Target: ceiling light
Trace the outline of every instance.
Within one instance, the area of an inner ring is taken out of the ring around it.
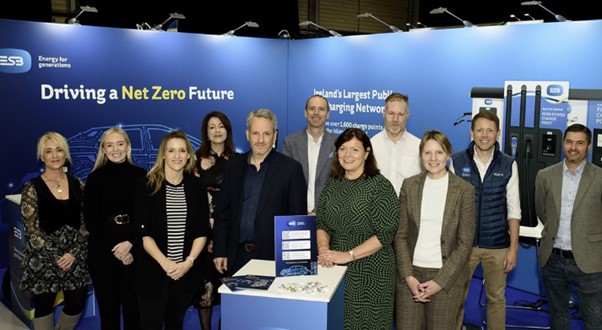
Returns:
[[[85,12],[97,13],[98,12],[97,8],[89,6],[81,6],[80,8],[81,10],[76,16],[68,20],[68,24],[79,24],[77,20],[78,17]]]
[[[185,16],[176,12],[172,13],[170,13],[168,18],[160,24],[154,25],[156,26],[152,29],[155,30],[162,30],[163,27],[169,20],[174,19],[176,20],[181,19],[185,19]]]
[[[443,7],[438,7],[440,8],[436,8],[430,11],[430,14],[436,14],[447,13],[463,23],[464,26],[467,27],[474,27],[474,26],[471,22],[467,20],[463,20],[457,16],[447,10],[447,8]]]
[[[393,25],[390,25],[382,20],[376,17],[370,13],[363,13],[365,14],[360,14],[356,16],[359,18],[365,18],[370,17],[387,26],[390,28],[392,32],[401,32],[400,29]]]
[[[565,22],[566,20],[566,18],[564,16],[557,14],[554,13],[542,5],[542,1],[524,1],[526,2],[522,2],[521,5],[532,6],[536,5],[539,6],[551,14],[555,17],[556,21],[561,22]]]
[[[244,27],[247,27],[258,28],[259,26],[256,22],[252,21],[247,21],[242,25],[233,30],[231,30],[227,32],[224,34],[222,35],[229,36],[234,36],[235,34],[235,32]]]
[[[335,37],[339,37],[343,36],[339,33],[333,30],[328,29],[317,24],[311,21],[306,21],[299,23],[300,28],[301,27],[307,27],[311,25],[312,25],[318,28],[326,31],[330,34]]]

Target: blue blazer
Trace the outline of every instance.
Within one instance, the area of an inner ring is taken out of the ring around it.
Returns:
[[[306,197],[307,189],[301,165],[298,161],[272,150],[266,158],[269,163],[256,213],[254,228],[258,259],[273,260],[275,256],[274,221],[274,216],[281,215],[307,215],[307,201]],[[248,165],[249,152],[231,157],[225,165],[219,201],[217,205],[214,220],[214,257],[228,257],[228,265],[234,265],[239,239],[245,175]]]

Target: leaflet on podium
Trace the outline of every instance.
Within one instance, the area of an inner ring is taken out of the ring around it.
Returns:
[[[291,216],[275,216],[275,264],[277,277],[288,276],[317,275],[317,255],[316,232],[316,216],[312,215],[295,215]]]

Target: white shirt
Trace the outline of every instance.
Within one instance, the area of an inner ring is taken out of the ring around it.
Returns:
[[[554,247],[564,250],[572,250],[571,231],[571,223],[574,203],[585,164],[585,161],[575,169],[575,175],[572,174],[566,165],[566,162],[563,161],[563,173],[561,193],[561,205],[559,219],[559,225],[556,237],[554,243]]]
[[[389,138],[385,130],[384,130],[371,137],[371,143],[380,173],[381,172],[392,184],[398,196],[404,179],[413,176],[422,172],[421,162],[419,153],[420,139],[411,134],[406,130],[400,140],[396,144]]]
[[[420,219],[419,232],[414,252],[413,266],[438,269],[442,267],[441,244],[441,238],[443,218],[449,181],[447,172],[444,177],[437,179],[431,179],[427,176],[424,184],[421,205],[421,214]]]
[[[323,133],[319,138],[318,142],[314,142],[313,137],[306,130],[308,140],[307,144],[308,148],[307,152],[308,156],[308,178],[307,201],[308,213],[314,210],[315,202],[314,197],[316,173],[317,162],[322,141]]]

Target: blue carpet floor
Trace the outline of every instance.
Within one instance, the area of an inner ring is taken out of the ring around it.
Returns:
[[[549,316],[547,312],[547,305],[544,300],[543,305],[539,296],[529,292],[508,288],[507,291],[507,304],[517,306],[540,306],[540,310],[532,310],[509,308],[507,311],[507,328],[518,329],[526,326],[545,327],[549,325]],[[474,277],[471,282],[470,291],[465,306],[465,323],[468,329],[479,329],[483,324],[483,314],[486,312],[483,306],[485,299],[481,294],[482,280],[478,278]],[[184,329],[189,330],[195,330],[200,328],[197,310],[193,308],[189,308],[184,321]],[[90,316],[82,319],[76,329],[89,330],[100,329],[100,321],[98,316]],[[585,329],[583,323],[580,319],[577,307],[576,306],[569,310],[572,316],[571,325],[571,330],[580,330]],[[220,316],[220,305],[214,306],[212,321],[212,330],[217,330]],[[0,301],[10,308],[10,301],[2,294]],[[0,276],[5,272],[6,268],[0,268]],[[521,325],[511,327],[508,325]]]

